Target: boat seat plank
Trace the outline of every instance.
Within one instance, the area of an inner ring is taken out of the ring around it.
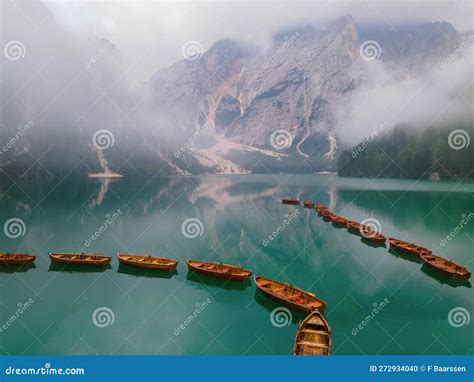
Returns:
[[[311,333],[312,334],[316,334],[329,335],[329,333],[325,331],[321,331],[309,329],[302,329],[301,332]]]
[[[297,345],[300,345],[314,347],[328,348],[328,346],[323,344],[319,344],[305,341],[301,341],[297,342]]]

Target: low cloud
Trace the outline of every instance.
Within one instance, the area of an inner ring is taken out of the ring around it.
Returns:
[[[340,106],[338,115],[339,125],[337,134],[345,144],[356,144],[382,127],[385,131],[398,124],[404,123],[414,128],[426,128],[432,126],[460,123],[472,120],[473,94],[473,85],[470,79],[474,78],[473,60],[474,54],[474,35],[470,35],[465,38],[460,48],[447,57],[439,57],[430,65],[431,70],[417,76],[388,70],[381,61],[375,60],[368,63],[369,75],[365,84],[359,87],[351,96],[348,102]]]

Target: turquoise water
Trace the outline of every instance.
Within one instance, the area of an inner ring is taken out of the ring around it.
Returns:
[[[25,225],[24,236],[12,238],[0,233],[0,248],[4,251],[28,252],[37,256],[35,267],[12,273],[3,269],[0,273],[0,350],[2,354],[290,354],[300,314],[280,312],[272,322],[272,312],[279,305],[256,293],[254,284],[227,283],[188,274],[184,260],[189,258],[240,264],[252,270],[257,275],[284,281],[314,292],[327,302],[326,316],[332,328],[333,354],[472,354],[472,322],[461,326],[464,316],[473,314],[473,293],[469,283],[454,283],[428,270],[408,256],[389,252],[387,248],[371,246],[359,237],[325,222],[314,211],[280,204],[280,197],[296,197],[326,204],[337,213],[353,220],[376,219],[385,234],[421,244],[472,269],[472,247],[474,224],[468,221],[444,247],[439,243],[462,221],[462,215],[472,212],[474,183],[386,180],[343,179],[332,175],[238,175],[228,176],[129,178],[106,181],[96,179],[24,180],[16,185],[3,181],[0,186],[0,224],[12,218],[21,219]],[[91,251],[113,256],[111,267],[99,273],[96,269],[50,267],[48,251]],[[114,254],[119,252],[145,253],[181,260],[175,273],[155,273],[119,266]],[[191,218],[200,220],[187,231],[183,234],[183,222]],[[448,320],[449,312],[455,308],[455,322]]]

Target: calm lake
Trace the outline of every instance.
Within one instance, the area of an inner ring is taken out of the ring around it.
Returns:
[[[465,324],[474,307],[473,290],[469,283],[456,283],[427,269],[410,256],[389,252],[387,247],[374,247],[357,236],[323,221],[315,211],[281,204],[280,197],[291,197],[323,203],[336,213],[354,220],[377,219],[383,234],[427,246],[436,254],[456,261],[472,270],[474,222],[467,222],[445,245],[440,244],[473,209],[474,183],[398,180],[343,179],[333,175],[280,175],[178,176],[149,178],[38,180],[24,180],[15,185],[4,181],[0,185],[0,247],[2,251],[31,253],[37,256],[35,267],[16,272],[0,270],[0,353],[9,354],[290,354],[300,315],[293,311],[275,310],[279,305],[258,294],[252,281],[247,284],[221,282],[188,274],[185,259],[189,258],[238,264],[250,269],[257,275],[283,281],[314,292],[327,302],[326,317],[332,328],[333,354],[473,354],[472,322]],[[111,267],[102,271],[50,266],[48,251],[93,252],[113,256]],[[119,265],[115,256],[120,251],[174,258],[180,261],[176,272],[169,274],[138,270]],[[11,218],[21,219],[20,231],[8,232],[4,225]]]

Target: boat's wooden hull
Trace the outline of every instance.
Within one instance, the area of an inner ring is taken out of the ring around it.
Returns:
[[[259,279],[263,279],[255,276],[254,280],[257,287],[260,291],[270,298],[290,308],[303,312],[307,314],[316,309],[323,313],[326,305],[324,301],[315,298],[314,294],[294,287],[292,287],[303,293],[308,294],[318,301],[318,307],[308,305],[293,301],[290,299],[278,294],[271,291],[261,286]],[[282,283],[281,283],[283,285],[287,285]]]
[[[61,264],[71,265],[102,266],[110,265],[111,257],[106,256],[102,256],[83,254],[62,254],[50,253],[49,255],[51,262]]]
[[[234,267],[234,266],[223,264],[218,263],[202,262],[197,261],[187,260],[188,269],[191,271],[202,274],[207,276],[216,278],[242,282],[247,281],[250,277],[252,273],[250,270],[242,269],[242,274],[236,273],[227,273],[216,270],[208,269],[199,266],[196,264],[211,264],[217,266],[221,266]]]
[[[299,323],[294,343],[293,350],[294,355],[331,355],[331,330],[324,316],[318,311],[312,311],[304,320]]]
[[[282,204],[295,205],[300,205],[301,203],[301,201],[297,199],[282,199]]]
[[[367,239],[378,243],[385,243],[386,241],[386,237],[380,234],[378,234],[374,236],[367,237]]]
[[[323,220],[328,221],[333,221],[334,217],[334,216],[331,212],[327,210],[323,210],[321,214],[323,218]]]
[[[362,237],[368,240],[378,243],[385,243],[386,239],[386,237],[381,234],[376,232],[372,230],[364,230],[362,227],[360,234]]]
[[[472,274],[466,268],[459,265],[451,261],[434,256],[429,253],[422,253],[421,257],[425,265],[438,272],[449,276],[458,279],[466,279],[466,280],[470,278]],[[443,260],[447,264],[443,265],[437,264],[436,261],[430,260],[430,258],[435,258]],[[459,269],[452,269],[454,265]]]
[[[292,309],[294,309],[304,313],[309,314],[312,310],[312,309],[308,307],[288,300],[280,297],[268,292],[268,291],[261,289],[260,289],[263,293],[273,300],[279,303]]]
[[[386,237],[370,228],[357,222],[347,221],[346,223],[348,231],[360,236],[365,239],[378,243],[385,243]]]
[[[383,244],[386,242],[386,237],[380,234],[375,234],[377,235],[369,235],[371,236],[362,235],[364,239],[369,240],[376,243]]]
[[[412,246],[408,243],[402,242],[396,239],[390,238],[389,239],[390,246],[400,251],[402,251],[409,254],[420,257],[420,256],[422,252],[426,252],[430,253],[432,252],[427,249],[419,246]]]
[[[314,202],[308,201],[304,201],[303,204],[304,207],[307,208],[314,208],[315,204]]]
[[[19,266],[33,263],[35,261],[36,257],[36,256],[25,254],[16,254],[4,253],[0,253],[0,266]]]
[[[175,270],[179,262],[174,260],[154,257],[148,258],[143,256],[123,255],[117,255],[118,259],[120,263],[130,266],[142,269],[157,270]],[[159,259],[164,262],[156,262],[150,261],[153,259]]]
[[[347,227],[348,231],[350,231],[354,233],[356,233],[360,235],[360,223],[348,221],[347,223]]]
[[[347,225],[347,219],[339,217],[335,217],[334,219],[333,217],[333,223],[336,225],[346,227]]]

